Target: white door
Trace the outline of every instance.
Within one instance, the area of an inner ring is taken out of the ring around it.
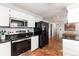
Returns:
[[[31,51],[33,51],[38,48],[39,45],[38,40],[38,36],[33,36],[35,37],[31,37]]]
[[[0,6],[0,26],[9,26],[9,8],[3,7],[5,6]]]
[[[7,42],[5,43],[1,43],[0,46],[0,56],[11,56],[11,42]]]

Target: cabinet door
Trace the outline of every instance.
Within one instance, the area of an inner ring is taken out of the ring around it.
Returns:
[[[27,27],[35,27],[35,21],[30,20],[29,22],[28,20]]]
[[[3,7],[5,6],[0,6],[0,26],[9,26],[9,8]]]
[[[21,19],[26,19],[26,15],[23,13],[19,11],[12,9],[10,9],[10,17],[12,17],[16,18],[20,20],[20,19],[23,20]]]
[[[5,43],[0,44],[0,56],[11,56],[11,43],[9,42]]]
[[[32,51],[38,48],[38,43],[39,45],[38,40],[38,36],[33,36],[35,37],[31,37],[31,51]]]
[[[66,56],[79,56],[79,41],[72,40],[64,39],[63,40],[63,55]]]
[[[31,15],[27,18],[28,24],[27,22],[27,27],[35,27],[35,17]]]
[[[24,20],[28,21],[27,26],[28,27],[35,27],[35,17],[34,16],[23,13],[12,9],[10,9],[10,17],[12,17],[20,20],[24,19]]]

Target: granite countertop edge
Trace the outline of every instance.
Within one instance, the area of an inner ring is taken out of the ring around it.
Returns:
[[[75,39],[63,38],[61,39],[71,40],[75,41],[79,41],[79,40]]]
[[[11,42],[11,40],[7,40],[1,41],[0,39],[0,45],[2,43]],[[33,35],[25,38],[29,38],[35,36],[39,36],[37,35]]]
[[[0,41],[0,45],[2,43],[10,42],[12,40],[3,40],[5,41]]]

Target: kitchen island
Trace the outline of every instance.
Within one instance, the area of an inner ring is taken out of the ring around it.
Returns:
[[[79,56],[79,41],[77,40],[65,39],[63,39],[63,55],[66,56]]]

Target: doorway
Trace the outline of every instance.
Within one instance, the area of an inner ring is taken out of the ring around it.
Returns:
[[[50,37],[52,40],[52,24],[50,24]]]

